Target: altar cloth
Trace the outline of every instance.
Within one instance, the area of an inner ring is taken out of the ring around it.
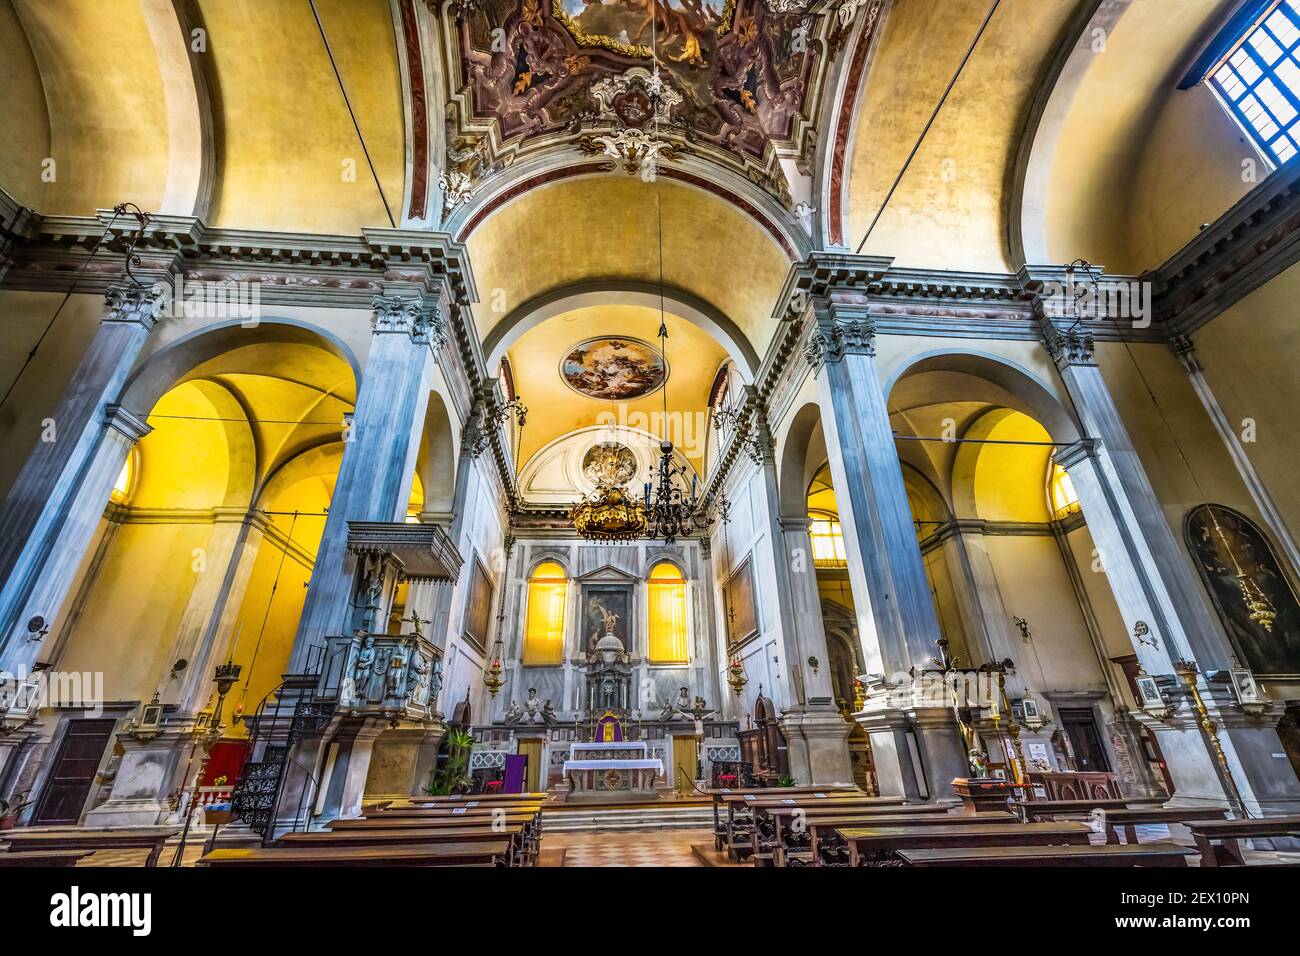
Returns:
[[[652,769],[658,774],[663,774],[663,768],[662,763],[659,759],[648,758],[644,759],[583,759],[564,761],[563,770],[566,775],[572,770],[599,770],[620,769],[624,770],[643,769]]]

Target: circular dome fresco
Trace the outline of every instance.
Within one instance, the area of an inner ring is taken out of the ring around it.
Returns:
[[[599,400],[627,401],[653,393],[664,385],[668,376],[668,366],[663,356],[654,346],[636,339],[624,337],[600,337],[581,342],[566,353],[560,364],[560,375],[570,388],[582,395]]]

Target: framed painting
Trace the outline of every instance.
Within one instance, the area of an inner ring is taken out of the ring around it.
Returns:
[[[1257,675],[1271,677],[1300,677],[1300,603],[1267,538],[1253,522],[1238,512],[1218,504],[1204,504],[1190,510],[1185,520],[1185,538],[1199,573],[1240,662]]]
[[[612,634],[620,640],[625,650],[633,650],[629,642],[629,627],[632,616],[632,589],[630,585],[616,585],[600,584],[585,586],[583,590],[583,640],[586,651],[593,652],[598,641],[607,634]]]
[[[758,629],[752,574],[752,560],[747,556],[733,573],[724,590],[725,604],[727,616],[727,637],[729,646],[739,644],[755,634]]]
[[[469,568],[470,581],[463,628],[465,635],[482,649],[487,648],[494,588],[490,576],[476,553]]]

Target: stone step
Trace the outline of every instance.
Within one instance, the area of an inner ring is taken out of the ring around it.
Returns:
[[[543,811],[543,832],[578,831],[638,830],[654,829],[659,830],[712,828],[713,814],[711,806],[663,807],[649,806],[621,808]]]

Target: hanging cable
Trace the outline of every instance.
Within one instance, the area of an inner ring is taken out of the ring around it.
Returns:
[[[271,589],[257,639],[237,704],[235,712],[241,714],[246,700],[252,675],[259,655],[261,645],[269,619],[269,615],[277,592],[283,569],[293,542],[292,538],[299,512],[294,511],[283,548],[281,557]]]
[[[396,229],[396,224],[352,106],[315,4],[315,0],[308,0],[314,18],[350,118],[373,178],[391,227]]]
[[[916,141],[902,167],[894,180],[857,247],[854,253],[859,255],[896,190],[959,78],[1001,1],[994,0],[976,34]]]

